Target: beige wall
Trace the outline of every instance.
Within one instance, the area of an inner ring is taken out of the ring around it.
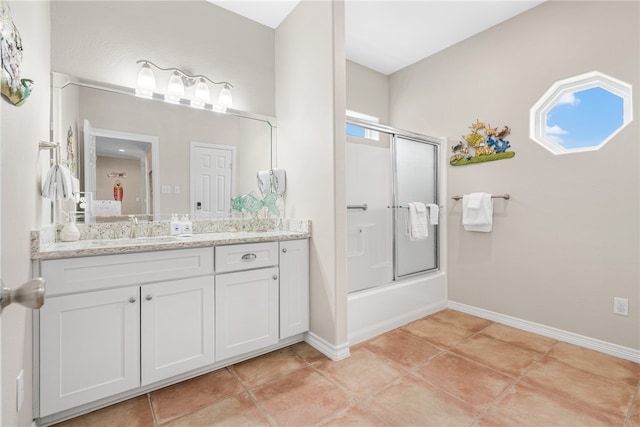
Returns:
[[[340,2],[322,2],[303,0],[276,30],[276,73],[278,132],[277,166],[286,169],[288,177],[286,199],[287,217],[312,219],[313,237],[310,243],[311,297],[311,331],[334,346],[346,343],[346,243],[346,205],[344,199],[344,113],[346,104],[344,92],[345,83],[344,44],[344,4]]]
[[[31,278],[30,248],[30,230],[35,228],[40,221],[37,212],[42,200],[39,194],[40,176],[38,140],[48,140],[49,116],[49,72],[50,68],[49,45],[49,2],[11,2],[12,17],[21,35],[24,51],[20,77],[35,80],[34,92],[24,105],[16,108],[3,99],[0,102],[2,148],[0,174],[2,188],[1,247],[2,278],[6,286],[13,288]],[[29,426],[31,422],[32,393],[31,386],[32,376],[31,311],[15,304],[2,311],[2,369],[2,419],[0,423],[4,426]],[[25,399],[21,410],[16,412],[16,378],[22,368],[25,374]],[[44,159],[49,153],[43,153]]]
[[[640,202],[638,92],[640,85],[640,4],[636,2],[563,2],[551,1],[392,75],[391,80],[391,121],[394,126],[428,134],[446,135],[453,146],[477,118],[496,126],[509,125],[512,129],[510,140],[516,155],[513,159],[460,167],[448,167],[449,196],[477,191],[512,194],[511,201],[496,200],[493,232],[487,234],[466,232],[461,228],[461,203],[449,203],[449,296],[451,300],[636,349],[640,348],[639,206]],[[560,156],[555,156],[529,138],[529,109],[555,80],[596,70],[633,84],[634,121],[599,151]],[[629,318],[612,314],[613,296],[629,298]]]
[[[134,88],[140,66],[136,60],[147,59],[162,67],[177,67],[195,74],[204,74],[215,81],[226,80],[233,84],[234,108],[274,116],[274,30],[202,0],[189,1],[55,1],[51,3],[52,19],[52,70],[88,79]],[[156,75],[158,87],[165,87],[168,74],[162,82],[159,71]],[[217,91],[212,90],[212,97],[217,96]]]
[[[114,195],[113,191],[116,181],[120,181],[123,189],[123,199],[121,205],[121,215],[142,214],[146,213],[145,191],[146,177],[141,173],[143,172],[140,160],[119,158],[103,156],[97,156],[96,163],[96,200],[114,200]],[[127,176],[123,178],[107,177],[110,172],[125,172]]]
[[[380,123],[387,124],[389,120],[389,77],[385,75],[351,61],[346,61],[346,101],[347,109],[380,118]]]

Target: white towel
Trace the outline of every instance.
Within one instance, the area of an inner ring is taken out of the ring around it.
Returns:
[[[80,201],[80,183],[79,179],[73,176],[71,176],[72,186],[72,193],[75,203],[79,203]]]
[[[424,239],[428,237],[428,233],[427,208],[422,202],[410,202],[408,205],[408,213],[407,228],[409,239],[412,241]]]
[[[431,225],[438,225],[439,221],[439,206],[435,204],[426,204],[426,205],[429,210],[429,221]]]
[[[73,195],[73,191],[72,176],[70,171],[67,167],[60,165],[58,168],[61,178],[60,180],[62,184],[62,197],[65,201],[71,199]]]
[[[479,208],[474,208],[469,206],[472,201],[471,195],[463,195],[463,212],[462,223],[466,231],[489,232],[492,230],[493,202],[490,194],[484,193],[478,193],[481,194]]]
[[[263,196],[272,193],[272,180],[270,171],[258,171],[257,174],[257,181],[258,187]]]
[[[48,170],[46,177],[41,193],[43,196],[52,200],[69,200],[73,194],[73,186],[71,173],[68,168],[60,165],[54,165]]]
[[[468,202],[467,207],[471,209],[479,209],[480,207],[485,193],[472,193],[468,195]]]
[[[286,175],[284,169],[272,169],[272,175],[273,185],[275,192],[280,194],[284,194],[286,190]]]

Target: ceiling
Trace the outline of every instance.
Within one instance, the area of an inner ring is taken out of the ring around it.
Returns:
[[[347,59],[387,75],[399,70],[540,4],[545,0],[466,0],[345,0],[345,39]],[[206,0],[212,3],[275,29],[298,4],[299,0]]]

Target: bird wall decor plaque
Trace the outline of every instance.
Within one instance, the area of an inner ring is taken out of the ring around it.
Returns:
[[[452,147],[452,155],[449,161],[450,165],[458,166],[496,160],[511,158],[515,156],[515,152],[511,151],[507,151],[511,146],[509,141],[505,139],[510,133],[511,129],[505,125],[502,129],[496,128],[477,120],[470,126],[471,132],[463,136],[462,140]]]
[[[33,85],[33,80],[24,78],[20,78],[20,65],[22,60],[23,50],[22,41],[19,33],[11,17],[9,3],[3,0],[0,0],[0,48],[2,60],[1,85],[1,92],[4,97],[14,105],[19,106],[24,103],[31,93]]]

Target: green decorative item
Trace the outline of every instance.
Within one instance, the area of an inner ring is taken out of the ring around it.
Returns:
[[[241,196],[242,202],[243,211],[254,213],[258,212],[263,206],[262,202],[251,194]]]
[[[510,128],[506,126],[499,130],[478,120],[469,127],[473,130],[463,137],[463,141],[459,141],[452,149],[453,154],[449,162],[451,166],[458,166],[510,158],[515,157],[515,151],[506,152],[512,146],[505,138],[510,132]]]
[[[264,207],[271,213],[278,216],[280,213],[277,207],[277,202],[283,195],[279,193],[272,193],[265,196],[261,201],[251,194],[238,195],[231,198],[231,206],[233,210],[241,212],[248,212],[254,214],[258,212]]]
[[[277,216],[279,215],[279,211],[276,205],[277,201],[282,197],[282,194],[278,193],[271,193],[264,197],[262,201],[263,205],[273,214]]]
[[[241,194],[237,196],[233,196],[231,199],[231,204],[232,210],[239,211],[239,212],[243,210],[242,198]]]

